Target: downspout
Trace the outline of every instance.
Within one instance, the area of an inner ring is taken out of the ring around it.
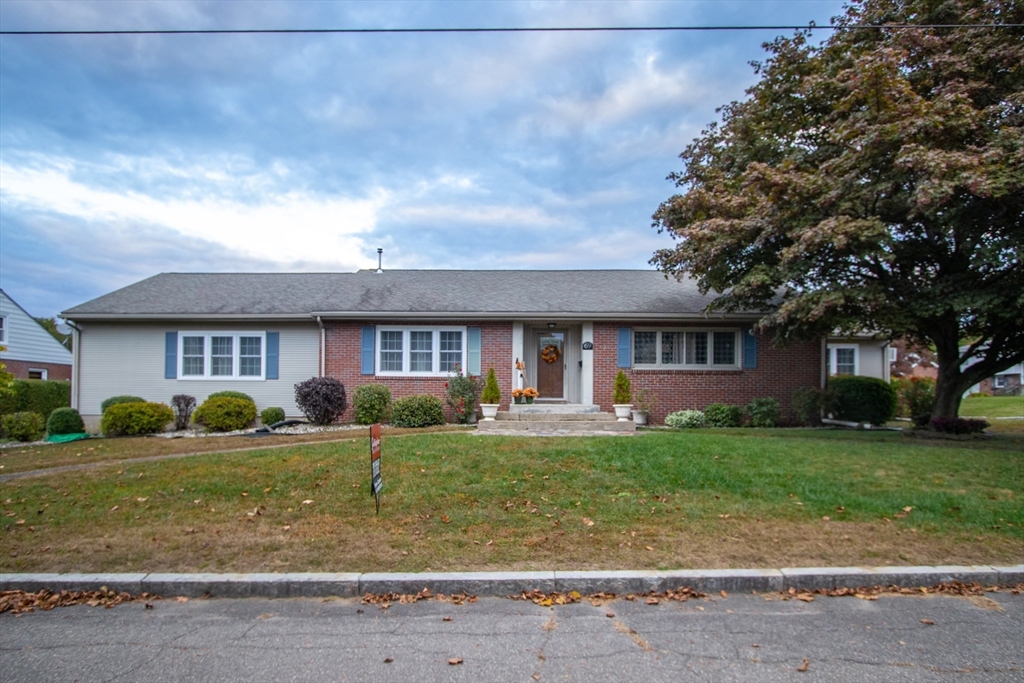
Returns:
[[[65,319],[65,323],[72,329],[72,344],[73,348],[72,363],[71,392],[71,407],[79,411],[80,358],[81,329],[73,321]]]
[[[322,322],[321,316],[317,315],[316,320],[320,329],[320,348],[319,371],[319,377],[325,377],[325,344],[326,342],[325,327]]]

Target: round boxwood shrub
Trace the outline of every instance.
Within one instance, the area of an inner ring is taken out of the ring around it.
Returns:
[[[894,417],[897,405],[897,392],[890,384],[878,378],[844,375],[829,378],[828,385],[834,398],[834,410],[838,419],[880,425],[889,421]]]
[[[706,425],[710,427],[728,428],[741,426],[743,418],[743,409],[739,406],[730,405],[718,403],[713,403],[705,407],[704,412]]]
[[[44,424],[42,416],[32,411],[21,411],[2,416],[0,420],[0,427],[5,437],[22,442],[29,442],[41,440],[44,435]]]
[[[146,402],[145,399],[137,396],[127,395],[120,395],[118,396],[111,397],[101,402],[101,413],[105,413],[109,407],[120,404],[129,403],[142,403]]]
[[[255,402],[253,398],[247,394],[243,392],[231,390],[221,391],[212,393],[207,396],[207,399],[214,398],[235,398],[245,400],[251,402],[255,405]]]
[[[263,425],[271,425],[285,420],[286,415],[284,409],[279,407],[269,407],[260,412],[260,420]]]
[[[221,432],[240,430],[249,427],[256,418],[256,406],[252,401],[240,398],[222,397],[207,398],[193,413],[194,422],[203,426],[212,431]]]
[[[666,425],[676,428],[697,428],[705,426],[705,415],[702,411],[696,410],[681,410],[669,414],[665,419]]]
[[[175,416],[172,409],[165,404],[148,402],[131,402],[112,405],[101,416],[101,430],[105,436],[122,436],[160,433],[168,423],[173,421]]]
[[[85,428],[84,423],[78,411],[74,408],[66,407],[56,409],[51,413],[46,423],[46,432],[51,435],[80,434],[85,432]]]
[[[392,402],[391,392],[388,386],[380,384],[365,384],[356,388],[353,393],[353,404],[355,415],[355,423],[363,425],[369,425],[387,420],[391,412]]]
[[[780,406],[776,399],[769,397],[756,398],[746,405],[746,410],[750,419],[750,425],[753,427],[766,428],[774,427],[778,422],[780,417]]]
[[[402,398],[395,401],[392,410],[391,425],[398,427],[417,428],[444,424],[444,418],[443,405],[440,399],[432,395],[422,394]]]
[[[347,398],[344,386],[339,380],[329,377],[314,377],[295,385],[295,398],[296,404],[311,423],[318,425],[328,425],[340,418],[347,408]]]

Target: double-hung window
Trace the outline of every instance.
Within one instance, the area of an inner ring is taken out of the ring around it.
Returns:
[[[660,329],[656,330],[634,330],[633,366],[640,369],[738,369],[738,330],[694,330]]]
[[[828,353],[829,375],[858,375],[858,345],[854,344],[837,344],[828,346]]]
[[[0,343],[6,343],[6,316],[0,316]]]
[[[465,368],[466,327],[385,327],[377,328],[377,374],[386,375],[439,376],[455,371],[456,367]]]
[[[265,378],[266,353],[264,332],[181,332],[179,348],[179,377],[183,379],[231,379],[260,380]]]

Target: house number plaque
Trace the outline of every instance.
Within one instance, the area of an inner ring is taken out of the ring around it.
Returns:
[[[593,343],[589,341],[585,342],[583,342],[582,347],[583,350],[593,350]]]

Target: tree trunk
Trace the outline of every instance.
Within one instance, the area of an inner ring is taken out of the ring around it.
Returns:
[[[970,385],[964,385],[965,380],[961,371],[958,332],[957,326],[953,325],[947,328],[942,335],[936,335],[933,339],[936,345],[938,366],[938,374],[935,390],[935,398],[931,413],[932,417],[943,417],[956,418],[958,414],[963,392],[968,389]]]

